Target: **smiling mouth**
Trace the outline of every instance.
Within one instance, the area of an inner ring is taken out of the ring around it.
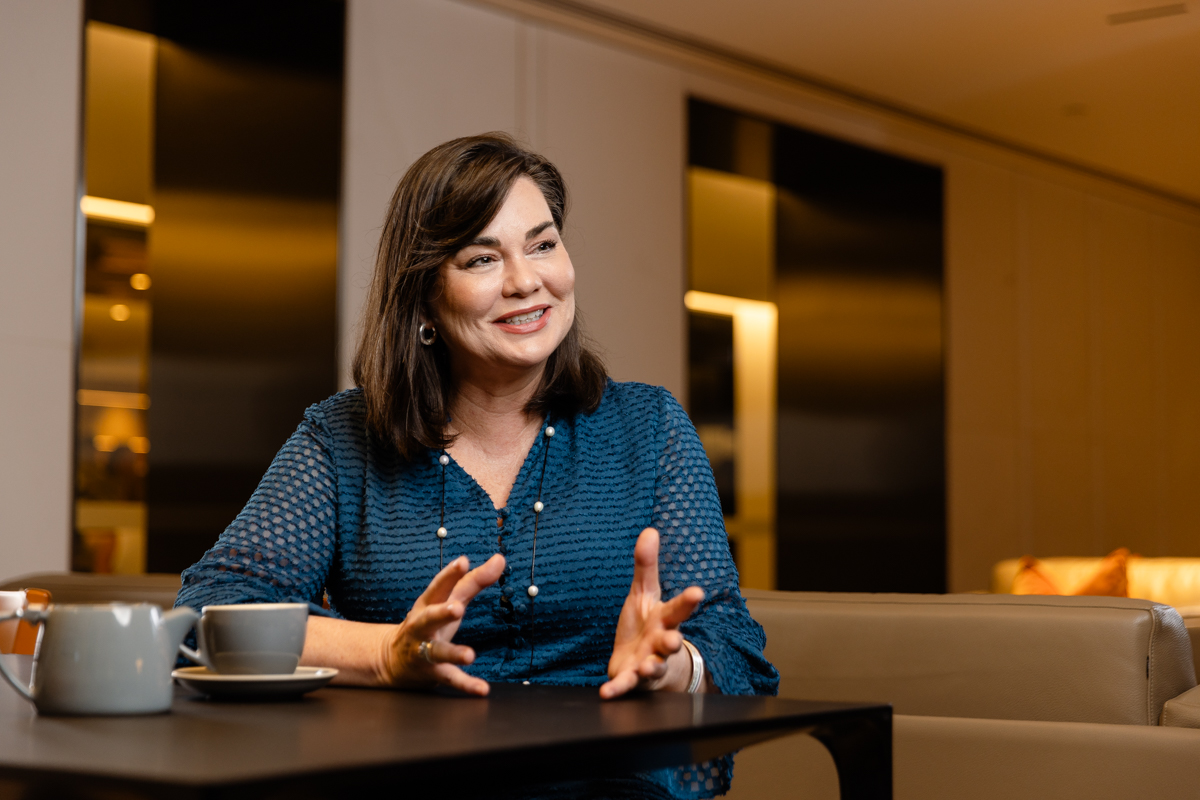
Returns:
[[[501,323],[515,325],[520,325],[535,321],[542,317],[547,309],[539,309],[500,320]]]

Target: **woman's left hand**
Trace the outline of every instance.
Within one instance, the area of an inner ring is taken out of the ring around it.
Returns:
[[[683,649],[683,636],[677,629],[694,611],[704,598],[704,590],[693,585],[669,601],[662,603],[658,572],[659,535],[654,528],[646,528],[639,536],[634,553],[635,561],[633,581],[619,618],[613,651],[608,667],[608,681],[600,687],[600,696],[606,700],[636,689],[685,691],[691,678],[691,658]]]

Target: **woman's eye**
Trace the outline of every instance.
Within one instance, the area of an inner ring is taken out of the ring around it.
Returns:
[[[465,267],[482,266],[492,263],[493,259],[491,255],[486,255],[482,256],[479,256],[468,261]]]
[[[557,243],[553,241],[544,241],[539,243],[536,248],[538,252],[547,252],[553,250],[557,245]]]

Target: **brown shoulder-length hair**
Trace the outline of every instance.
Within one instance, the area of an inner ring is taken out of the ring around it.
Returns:
[[[402,457],[410,461],[426,449],[442,449],[452,442],[445,429],[453,392],[448,353],[440,339],[431,346],[420,345],[417,332],[427,304],[439,292],[441,264],[475,239],[499,211],[515,181],[522,175],[531,178],[543,193],[557,228],[562,232],[567,208],[566,186],[560,173],[548,160],[523,148],[503,132],[454,139],[434,148],[417,160],[401,179],[391,199],[378,248],[375,271],[364,310],[361,333],[353,365],[353,379],[363,392],[369,430],[382,440],[392,442]],[[587,347],[578,313],[562,344],[549,356],[541,383],[527,406],[528,412],[563,417],[594,411],[602,398],[607,374],[601,359]]]

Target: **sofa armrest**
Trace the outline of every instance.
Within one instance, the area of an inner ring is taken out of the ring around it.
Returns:
[[[1160,719],[1160,725],[1172,727],[1200,728],[1200,686],[1196,686],[1165,703]]]

